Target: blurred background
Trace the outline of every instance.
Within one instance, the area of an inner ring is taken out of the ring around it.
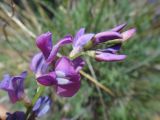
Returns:
[[[57,96],[52,89],[47,89],[47,94],[52,97],[54,102],[51,111],[43,117],[38,119],[45,120],[45,119],[62,120],[160,120],[160,0],[82,0],[13,0],[12,2],[9,0],[0,0],[0,78],[2,79],[4,73],[9,73],[15,75],[19,74],[22,70],[26,70],[30,71],[25,84],[26,91],[31,98],[34,95],[36,90],[36,83],[34,79],[34,76],[29,69],[29,63],[32,57],[38,50],[35,44],[35,37],[40,34],[49,31],[53,32],[53,42],[55,43],[60,38],[69,33],[74,35],[77,30],[82,27],[86,28],[87,32],[98,32],[106,30],[118,25],[126,22],[128,24],[126,29],[135,27],[137,31],[136,35],[123,46],[122,52],[128,55],[127,59],[122,62],[108,63],[99,63],[87,57],[87,65],[83,70],[97,78],[98,82],[109,88],[116,95],[113,97],[97,87],[85,78],[82,78],[82,85],[80,90],[74,97],[66,99]],[[17,110],[25,110],[21,102],[13,106],[9,101],[7,94],[0,90],[0,105],[3,109],[11,112]],[[65,47],[60,52],[66,55],[71,50],[71,46],[68,46],[67,51]],[[94,73],[90,71],[90,67],[93,67]]]

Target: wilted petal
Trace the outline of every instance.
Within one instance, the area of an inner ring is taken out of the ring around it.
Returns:
[[[45,58],[46,59],[47,59],[49,55],[52,48],[52,33],[51,32],[47,32],[43,34],[42,34],[36,38],[36,43],[38,47],[42,52]]]
[[[53,47],[47,60],[45,60],[49,63],[50,63],[55,59],[60,47],[62,47],[62,46],[67,44],[72,43],[72,36],[65,36],[63,39],[59,40],[59,42],[54,46]]]
[[[7,117],[6,120],[25,120],[25,113],[20,111],[17,111],[12,114],[10,113],[7,113]]]
[[[135,34],[136,30],[135,28],[128,30],[122,33],[122,41],[125,41],[130,38]]]
[[[56,76],[55,72],[51,72],[46,74],[40,75],[41,76],[37,77],[37,81],[41,84],[45,86],[50,86],[56,84],[57,80],[56,82]]]
[[[51,101],[49,97],[47,96],[42,96],[44,97],[40,97],[35,104],[32,110],[33,110],[33,111],[37,117],[43,116],[43,115],[47,113],[51,106]]]
[[[102,52],[98,52],[97,54],[96,52],[96,60],[99,61],[107,61],[105,62],[119,61],[124,60],[126,57],[126,55],[120,55],[109,53]]]
[[[123,24],[122,24],[118,26],[117,26],[109,31],[119,32],[128,24],[125,23]]]
[[[108,41],[108,40],[121,39],[122,37],[122,35],[120,33],[111,31],[107,31],[105,32],[101,32],[96,34],[95,36],[94,43],[97,44]]]
[[[85,32],[85,28],[81,28],[76,34],[73,41],[73,45],[74,47],[76,43],[80,36],[81,38],[82,34],[83,36]]]
[[[76,71],[77,72],[78,72],[84,67],[85,63],[85,62],[82,58],[78,57],[76,58],[72,61],[75,69]]]

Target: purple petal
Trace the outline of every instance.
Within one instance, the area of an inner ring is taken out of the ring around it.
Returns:
[[[46,59],[47,59],[49,55],[52,48],[52,33],[51,32],[47,32],[47,33],[42,34],[36,38],[36,43],[38,47],[42,52],[45,58]]]
[[[82,58],[78,57],[76,58],[72,61],[75,69],[76,71],[77,72],[78,72],[84,67],[85,63],[85,62]]]
[[[15,77],[17,76],[13,77],[12,83],[13,81],[13,85],[17,93],[19,98],[22,98],[24,94],[24,81],[27,75],[27,71],[25,71],[21,73],[20,76]]]
[[[51,106],[51,101],[49,97],[47,96],[43,96],[45,97],[40,97],[35,104],[32,110],[33,110],[37,117],[38,115],[38,117],[42,116],[47,113]]]
[[[28,73],[26,72],[28,71],[24,71],[20,74],[20,78],[21,76],[24,80],[25,79]]]
[[[109,31],[119,32],[128,24],[125,23],[123,24],[122,24],[118,26],[117,26]]]
[[[82,51],[84,46],[93,38],[94,34],[90,33],[92,34],[85,34],[81,36],[77,39],[73,45],[73,49],[70,54],[70,57],[72,57],[77,54],[81,52]]]
[[[25,71],[21,73],[20,76],[14,76],[12,80],[12,85],[13,83],[14,90],[10,91],[8,91],[9,96],[11,101],[14,103],[19,100],[23,98],[24,96],[24,81],[27,75],[27,72]]]
[[[97,44],[108,41],[108,40],[121,39],[122,37],[123,36],[119,33],[117,32],[108,31],[104,32],[101,32],[95,35],[94,43]]]
[[[66,76],[74,75],[77,74],[74,68],[72,61],[70,60],[66,57],[61,57],[56,63],[55,71],[63,71],[61,72],[65,73]]]
[[[122,33],[122,40],[125,41],[132,37],[136,32],[136,29],[134,28],[129,30],[128,30]]]
[[[43,57],[42,53],[37,53],[37,54],[33,56],[30,66],[30,69],[34,72],[36,73],[37,70],[39,65],[40,64],[42,59],[43,59]]]
[[[98,52],[96,55],[96,60],[99,61],[107,61],[105,62],[119,61],[124,60],[126,57],[126,55],[119,55],[110,53]]]
[[[83,48],[84,44],[85,45],[93,38],[94,34],[90,33],[91,34],[85,34],[78,38],[79,39],[75,42],[74,47],[74,48],[79,47]]]
[[[24,81],[26,77],[27,73],[25,70],[24,72],[22,72],[19,76],[15,76],[11,77],[9,75],[5,75],[4,78],[4,79],[1,83],[0,85],[1,89],[2,89],[8,92],[9,97],[12,103],[14,103],[22,99],[23,96],[24,98]]]
[[[5,75],[3,80],[0,84],[0,88],[8,92],[9,97],[12,103],[14,103],[21,99],[24,95],[24,81],[27,75],[27,72],[25,71],[20,74],[22,75],[11,77],[9,75]]]
[[[74,67],[76,67],[77,67],[78,63],[75,64],[75,66],[74,65],[71,60],[70,61],[67,57],[63,57],[61,58],[57,61],[55,71],[60,71],[62,72],[58,72],[57,79],[56,77],[57,83],[56,89],[57,93],[58,94],[65,97],[70,97],[72,96],[79,90],[80,86],[80,76],[77,72]]]
[[[122,44],[120,44],[122,43],[111,46],[108,48],[101,50],[98,51],[102,52],[106,52],[115,54],[116,53],[121,49]]]
[[[66,36],[62,39],[54,46],[53,47],[49,56],[47,60],[46,61],[46,62],[50,63],[55,59],[60,47],[62,47],[62,46],[67,44],[72,43],[72,36]]]
[[[13,90],[12,79],[9,75],[10,74],[5,74],[3,77],[3,79],[0,83],[0,89],[2,89],[6,91]]]
[[[68,84],[64,86],[65,85],[59,85],[56,90],[57,94],[64,97],[71,97],[77,93],[80,88],[80,81],[78,82],[76,82]]]
[[[44,57],[43,57],[42,53],[37,53],[32,59],[30,66],[30,69],[37,75],[35,76],[39,76],[41,74],[46,72],[48,65],[45,61]]]
[[[41,84],[45,86],[50,86],[56,84],[57,80],[56,82],[56,76],[55,72],[49,72],[51,73],[40,75],[41,76],[37,77],[37,81]]]
[[[7,113],[7,117],[6,120],[25,120],[25,113],[20,111],[17,111],[12,114],[10,113]]]
[[[82,34],[83,36],[85,32],[85,28],[83,28],[79,29],[79,30],[76,34],[73,41],[73,45],[74,47],[76,43],[80,36],[81,38]]]
[[[20,99],[16,93],[15,91],[8,91],[8,95],[10,99],[10,100],[13,104],[20,100]]]

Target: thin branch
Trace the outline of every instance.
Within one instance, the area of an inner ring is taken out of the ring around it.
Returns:
[[[113,92],[108,88],[101,84],[102,83],[97,82],[97,80],[93,78],[93,77],[81,70],[80,69],[80,74],[87,78],[89,80],[103,90],[107,93],[108,93],[112,96],[115,96]]]
[[[26,61],[28,61],[26,57],[24,57],[20,51],[15,47],[13,46],[9,39],[7,34],[6,27],[8,26],[8,22],[4,20],[3,21],[5,22],[2,28],[6,42],[11,46],[11,48],[15,50],[20,57]],[[11,0],[11,4],[12,12],[10,17],[12,18],[13,17],[15,12],[13,11],[15,11],[14,8],[15,6],[12,0]]]

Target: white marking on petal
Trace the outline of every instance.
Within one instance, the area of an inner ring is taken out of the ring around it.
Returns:
[[[58,84],[60,85],[64,85],[69,83],[69,80],[64,78],[57,78]]]
[[[61,71],[55,71],[57,77],[65,77],[65,73]]]

